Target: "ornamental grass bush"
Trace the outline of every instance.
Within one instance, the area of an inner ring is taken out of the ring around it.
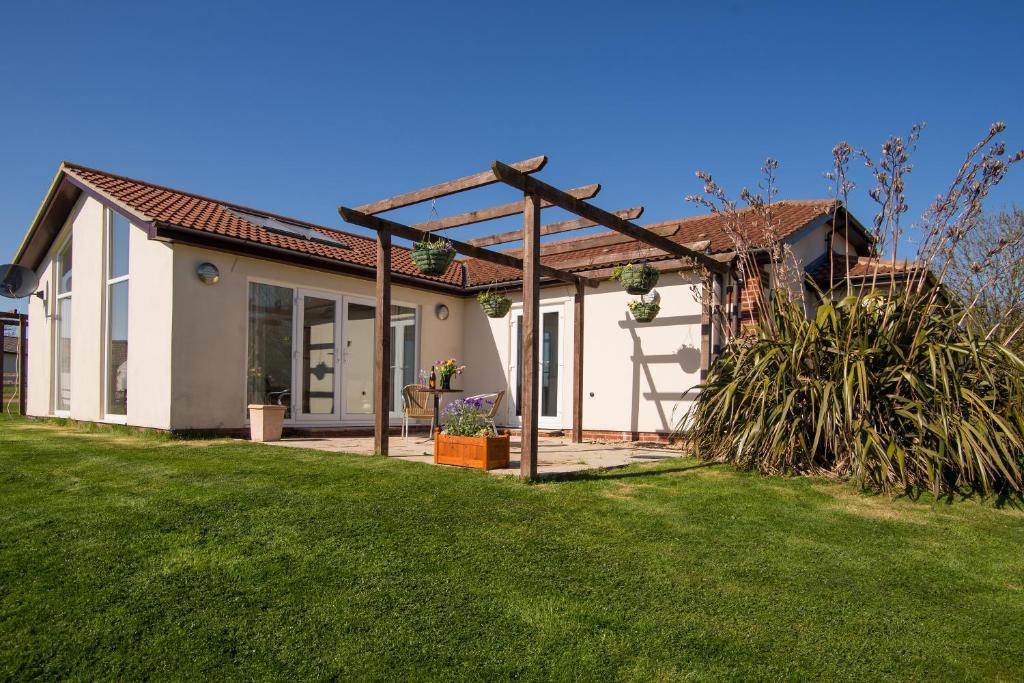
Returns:
[[[903,193],[922,126],[915,126],[907,138],[889,138],[877,159],[842,142],[833,149],[834,169],[825,176],[832,181],[836,202],[831,224],[834,240],[849,235],[850,219],[844,208],[854,184],[848,175],[851,158],[864,162],[875,183],[868,192],[879,208],[870,231],[872,254],[856,262],[869,270],[852,280],[845,255],[832,253],[828,265],[829,287],[819,288],[776,236],[772,212],[775,160],[764,164],[763,194],[740,192],[760,229],[740,231],[737,206],[708,173],[699,172],[706,193],[689,199],[727,216],[740,278],[760,284],[760,273],[770,271],[770,287],[752,287],[751,324],[738,336],[719,318],[714,321],[726,343],[676,432],[685,433],[694,455],[703,460],[725,462],[766,474],[814,474],[850,479],[871,490],[900,493],[927,490],[937,495],[972,491],[1022,494],[1024,483],[1024,362],[1011,348],[1024,323],[1014,326],[977,315],[985,290],[1007,276],[998,265],[1000,252],[1015,245],[1003,239],[965,268],[958,248],[983,223],[982,202],[1024,153],[1007,154],[1004,144],[996,140],[1006,127],[998,122],[969,153],[949,186],[909,230],[919,245],[914,261],[898,260],[905,228],[900,218],[909,208]],[[974,280],[971,290],[950,273],[954,261]]]
[[[963,310],[907,291],[890,296],[877,292],[821,303],[814,318],[808,320],[801,305],[785,296],[775,296],[765,310],[772,324],[759,327],[755,335],[738,340],[713,366],[691,411],[690,445],[700,459],[728,462],[767,474],[823,474],[851,478],[864,487],[882,491],[925,489],[938,493],[971,489],[986,491],[1021,491],[1024,486],[1024,363],[1002,343],[983,338],[959,322]]]

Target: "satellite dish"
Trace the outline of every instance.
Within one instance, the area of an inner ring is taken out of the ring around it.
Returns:
[[[0,265],[0,296],[16,299],[27,297],[34,293],[39,283],[38,277],[34,271],[26,267],[13,264]]]

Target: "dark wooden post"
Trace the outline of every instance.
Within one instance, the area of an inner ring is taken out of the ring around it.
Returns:
[[[388,456],[390,419],[389,412],[389,399],[391,391],[391,372],[390,368],[391,352],[391,233],[382,229],[377,234],[375,335],[376,342],[374,374],[374,449],[376,454]]]
[[[19,322],[20,342],[18,363],[19,361],[19,409],[22,416],[26,415],[27,411],[27,385],[28,363],[27,355],[28,349],[28,339],[27,335],[28,321],[27,313],[20,316]]]
[[[537,473],[537,423],[539,415],[538,399],[539,395],[537,384],[538,379],[539,325],[539,288],[540,222],[541,202],[537,195],[526,193],[524,197],[523,250],[523,320],[522,341],[523,345],[521,407],[521,477],[534,480]]]
[[[584,312],[584,285],[579,282],[575,284],[574,307],[574,334],[573,357],[573,412],[572,441],[576,443],[582,442],[583,394]]]
[[[5,412],[6,408],[5,394],[6,378],[5,366],[6,364],[6,339],[7,335],[6,320],[0,317],[0,413]]]
[[[741,286],[739,269],[737,268],[732,272],[733,288],[733,295],[732,328],[734,338],[739,336],[741,332],[741,318],[742,314],[741,303]]]
[[[714,282],[713,273],[707,272],[701,282],[701,354],[700,377],[701,381],[705,380],[711,363],[712,349],[712,313]]]

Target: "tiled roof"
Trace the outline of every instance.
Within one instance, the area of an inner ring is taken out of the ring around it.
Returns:
[[[374,239],[200,195],[65,162],[62,169],[87,186],[129,209],[141,219],[239,239],[371,268],[376,265],[376,243]],[[576,272],[626,263],[649,246],[617,233],[603,233],[545,243],[542,247],[542,263]],[[519,270],[474,259],[456,260],[441,277],[424,276],[414,267],[407,248],[395,246],[392,252],[393,272],[421,279],[459,287],[464,284],[461,265],[466,264],[466,285],[516,281],[522,276]],[[728,232],[728,217],[718,214],[709,214],[650,224],[644,227],[681,244],[702,243],[713,253],[729,252],[735,248]],[[835,202],[831,200],[786,201],[774,204],[774,217],[778,238],[785,239],[820,217],[833,213]],[[338,245],[290,236],[266,229],[236,212],[265,216],[316,231]],[[739,211],[738,230],[756,242],[761,229],[752,210]],[[668,260],[673,255],[646,256],[649,261]],[[507,250],[517,255],[520,250]]]
[[[921,266],[913,261],[897,260],[894,265],[893,260],[884,258],[834,254],[830,264],[829,256],[826,252],[809,264],[805,269],[809,276],[822,287],[829,288],[829,273],[831,269],[833,284],[841,281],[846,278],[854,280],[871,278],[876,276],[887,280],[890,275],[902,276],[920,271]]]
[[[564,269],[576,272],[622,264],[630,261],[642,250],[649,249],[647,245],[617,233],[603,233],[546,243],[541,248],[541,261],[546,265],[559,268],[561,264],[574,263]],[[711,253],[724,253],[735,249],[734,243],[728,232],[730,218],[721,214],[708,214],[644,225],[645,227],[680,244],[706,243]],[[831,215],[835,208],[834,200],[788,200],[776,203],[773,208],[773,220],[778,239],[788,238],[821,216]],[[471,259],[467,261],[467,279],[469,285],[512,281],[520,278],[520,272],[513,268]],[[749,208],[738,212],[736,231],[758,244],[762,232],[755,213]],[[658,256],[646,256],[647,261],[669,260],[676,257],[665,254]],[[521,250],[517,249],[508,252],[518,256]]]
[[[140,218],[278,247],[353,264],[372,267],[376,266],[376,241],[369,238],[266,212],[72,164],[64,163],[64,169],[84,183],[134,211]],[[338,246],[284,235],[266,229],[234,213],[231,209],[273,217],[311,229],[338,242]],[[407,248],[395,246],[392,250],[393,271],[427,280],[462,286],[462,274],[460,264],[454,261],[443,276],[431,277],[421,275],[412,262]]]

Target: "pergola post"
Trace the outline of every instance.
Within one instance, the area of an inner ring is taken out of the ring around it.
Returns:
[[[571,440],[575,443],[582,443],[583,391],[583,373],[584,333],[584,288],[581,282],[575,285],[574,303],[573,376],[573,419]]]
[[[390,419],[389,402],[391,391],[391,374],[390,370],[391,352],[391,236],[388,230],[379,230],[377,234],[376,246],[377,250],[375,326],[374,405],[374,453],[388,456]]]
[[[735,268],[732,274],[733,291],[732,322],[732,330],[734,338],[739,338],[741,331],[741,318],[742,314],[740,273],[739,268]]]
[[[28,364],[27,352],[28,350],[28,317],[26,313],[19,316],[19,339],[20,337],[18,358],[19,368],[19,405],[20,415],[25,416],[27,412],[27,386]]]
[[[537,472],[537,423],[539,415],[538,397],[539,393],[537,384],[538,376],[540,271],[539,267],[540,245],[540,223],[541,201],[537,194],[526,193],[524,197],[523,250],[523,301],[522,360],[521,421],[521,476],[526,479],[535,479]]]

